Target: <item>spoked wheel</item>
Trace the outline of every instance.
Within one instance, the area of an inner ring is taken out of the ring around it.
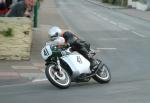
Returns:
[[[69,87],[71,83],[71,78],[69,74],[66,70],[62,68],[62,70],[60,73],[59,71],[54,64],[51,64],[47,66],[45,72],[46,76],[51,83],[55,86],[62,89],[65,89]]]
[[[98,82],[101,83],[108,83],[111,79],[111,74],[109,68],[104,64],[100,67],[99,68],[99,69],[96,74],[96,75],[93,76],[93,79]]]

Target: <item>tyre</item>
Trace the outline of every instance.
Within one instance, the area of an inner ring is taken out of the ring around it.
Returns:
[[[104,64],[100,67],[99,68],[99,69],[96,74],[96,75],[93,76],[93,79],[98,82],[101,83],[108,83],[111,79],[111,74],[109,68]]]
[[[60,73],[55,64],[50,64],[46,67],[45,72],[46,76],[51,83],[55,86],[62,89],[65,89],[69,87],[71,83],[71,78],[69,74],[66,70],[62,68],[62,72]]]

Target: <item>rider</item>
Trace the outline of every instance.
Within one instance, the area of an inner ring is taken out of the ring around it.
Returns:
[[[63,32],[62,31],[59,27],[53,26],[55,27],[50,28],[48,34],[49,34],[52,41],[54,41],[59,37],[63,37],[65,40],[65,44],[69,45],[72,49],[72,50],[77,51],[81,54],[87,59],[89,60],[91,65],[90,66],[91,69],[94,69],[96,66],[96,62],[94,58],[90,57],[89,53],[90,49],[90,44],[85,41],[82,40],[76,35],[71,32],[67,31]]]

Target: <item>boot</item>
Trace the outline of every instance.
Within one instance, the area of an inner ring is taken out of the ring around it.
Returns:
[[[90,57],[90,61],[89,59],[91,66],[90,64],[90,68],[92,72],[96,71],[97,67],[97,61],[95,59],[91,58]]]

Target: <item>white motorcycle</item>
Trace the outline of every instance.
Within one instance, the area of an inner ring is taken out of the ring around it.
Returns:
[[[71,48],[58,48],[58,46],[50,43],[46,43],[45,47],[42,49],[41,54],[43,58],[46,62],[46,67],[45,72],[46,76],[51,83],[55,86],[62,89],[68,88],[70,86],[71,82],[87,82],[92,78],[96,81],[100,83],[107,83],[111,80],[111,76],[110,71],[107,66],[100,61],[101,60],[96,59],[97,63],[96,69],[93,72],[90,68],[90,62],[84,57],[79,53],[76,51],[72,51]],[[96,53],[92,51],[90,53],[91,56],[94,56]]]

